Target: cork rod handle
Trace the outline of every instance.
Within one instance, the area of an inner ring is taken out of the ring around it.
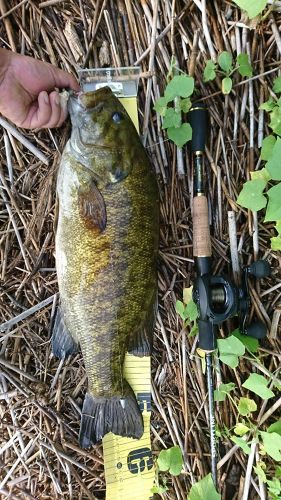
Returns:
[[[193,253],[194,257],[210,257],[212,253],[211,250],[211,245],[210,232],[208,210],[208,204],[206,196],[202,195],[200,196],[196,196],[193,200]]]

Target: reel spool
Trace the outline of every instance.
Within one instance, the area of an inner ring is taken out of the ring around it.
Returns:
[[[250,303],[249,284],[249,275],[253,276],[258,279],[270,276],[271,270],[268,262],[264,260],[259,260],[250,265],[243,268],[243,275],[241,285],[237,286],[228,278],[221,276],[212,276],[208,273],[198,276],[193,291],[193,300],[197,305],[199,312],[199,347],[207,351],[213,351],[216,347],[216,335],[214,335],[213,329],[222,322],[238,314],[240,332],[258,339],[265,338],[267,329],[265,324],[260,321],[249,323],[248,319]]]

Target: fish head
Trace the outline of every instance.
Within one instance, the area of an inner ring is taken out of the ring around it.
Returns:
[[[88,167],[94,174],[97,180],[105,184],[119,182],[126,178],[132,169],[134,158],[140,145],[139,136],[129,116],[116,96],[114,95],[109,87],[104,87],[92,92],[88,92],[72,93],[69,100],[69,108],[72,124],[72,132],[70,140],[71,146],[79,156],[82,163]]]

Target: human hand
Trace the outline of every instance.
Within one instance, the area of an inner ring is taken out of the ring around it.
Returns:
[[[19,55],[5,49],[0,49],[0,113],[10,120],[16,125],[25,128],[52,128],[61,126],[67,115],[66,105],[61,100],[58,92],[54,88],[69,88],[73,90],[79,90],[79,86],[75,78],[70,74],[48,63],[36,60],[30,57]]]

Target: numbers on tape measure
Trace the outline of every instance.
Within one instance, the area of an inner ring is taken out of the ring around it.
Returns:
[[[151,412],[152,408],[151,407],[151,393],[147,392],[140,392],[136,394],[137,399],[140,410],[142,412],[143,412],[145,408],[147,412]]]
[[[127,459],[127,463],[129,471],[133,474],[137,474],[144,471],[145,469],[149,470],[153,468],[153,459],[151,450],[147,447],[143,447],[145,448],[141,448],[134,450],[132,450],[128,455]]]

